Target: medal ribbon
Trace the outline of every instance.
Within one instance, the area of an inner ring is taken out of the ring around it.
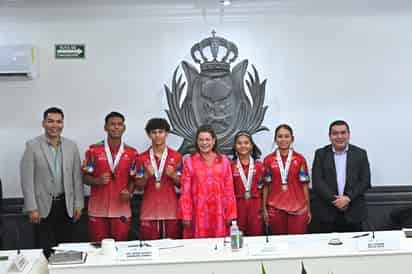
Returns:
[[[119,162],[124,151],[124,143],[122,139],[119,150],[113,163],[113,159],[112,156],[108,142],[107,137],[106,137],[104,142],[106,157],[109,165],[113,175],[114,173],[115,175],[115,169],[119,163]]]
[[[154,175],[157,182],[161,182],[161,178],[165,165],[168,154],[168,151],[167,146],[163,152],[160,163],[160,165],[158,168],[154,153],[153,147],[152,147],[149,152],[150,154],[150,158],[152,166],[154,170]]]
[[[288,184],[287,179],[288,181],[288,175],[291,163],[293,151],[290,147],[288,154],[286,162],[286,165],[284,166],[280,153],[280,152],[277,148],[276,152],[276,156],[280,172],[282,183],[282,185],[286,185]]]
[[[237,168],[238,168],[241,179],[246,190],[246,192],[249,192],[251,188],[252,181],[253,175],[254,165],[254,161],[252,157],[250,155],[249,158],[249,164],[248,175],[247,179],[246,176],[240,161],[239,156],[237,159]]]

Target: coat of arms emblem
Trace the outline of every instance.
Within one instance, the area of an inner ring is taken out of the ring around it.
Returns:
[[[252,64],[253,74],[248,71],[248,79],[244,79],[247,71],[248,63],[246,59],[237,64],[231,70],[231,65],[238,56],[238,48],[234,43],[224,38],[216,36],[214,30],[211,36],[195,44],[191,49],[191,55],[195,63],[200,64],[200,71],[193,65],[185,61],[181,63],[185,76],[186,82],[182,79],[182,74],[178,75],[178,66],[174,72],[171,89],[165,85],[165,90],[169,108],[166,112],[172,127],[171,133],[175,134],[183,138],[183,142],[178,151],[184,154],[192,152],[195,148],[195,135],[198,127],[205,124],[211,125],[217,133],[219,147],[222,152],[230,154],[235,134],[240,130],[245,130],[252,134],[268,129],[262,124],[267,108],[264,104],[266,80],[260,82],[258,72]],[[245,89],[245,82],[250,96],[249,99]],[[183,92],[187,83],[186,95]]]

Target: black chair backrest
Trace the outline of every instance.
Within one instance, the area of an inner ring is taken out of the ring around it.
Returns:
[[[2,217],[1,213],[2,215],[2,208],[3,196],[2,189],[1,178],[0,180],[0,250],[4,249],[3,248],[3,230]]]
[[[0,178],[0,212],[2,209],[3,196],[2,189],[2,183]]]
[[[2,210],[2,206],[3,198],[2,187],[2,183],[0,178],[0,213]]]

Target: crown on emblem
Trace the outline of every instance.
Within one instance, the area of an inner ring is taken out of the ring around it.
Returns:
[[[191,55],[193,59],[196,63],[200,64],[200,68],[201,72],[210,72],[214,73],[219,72],[230,72],[230,64],[235,61],[238,56],[238,49],[236,45],[232,42],[226,39],[221,37],[215,36],[216,32],[214,29],[212,32],[212,37],[206,38],[192,46],[191,51]],[[206,54],[208,47],[210,50],[211,55],[207,56]],[[222,49],[224,53],[219,54]],[[199,59],[197,55],[200,55]]]

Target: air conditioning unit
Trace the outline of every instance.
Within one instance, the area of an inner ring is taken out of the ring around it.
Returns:
[[[37,50],[34,46],[30,45],[5,45],[0,47],[0,79],[9,78],[15,78],[34,79],[38,77],[38,61]]]

